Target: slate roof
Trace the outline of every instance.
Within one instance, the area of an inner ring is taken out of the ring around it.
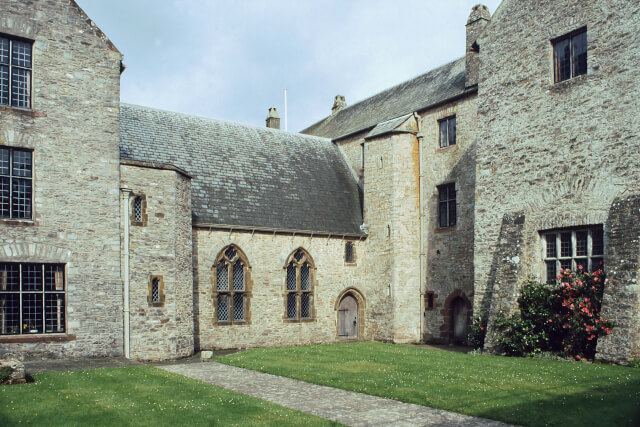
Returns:
[[[339,149],[328,139],[210,119],[127,104],[121,104],[120,120],[120,158],[138,161],[170,164],[185,171],[192,177],[192,206],[194,225],[206,225],[213,224],[248,228],[294,230],[340,234],[361,234],[362,217],[358,185]]]
[[[382,135],[395,130],[399,126],[405,122],[412,114],[405,114],[405,115],[377,124],[365,137],[365,139],[374,137]]]
[[[341,110],[337,114],[328,117],[300,132],[302,133],[335,139],[374,127],[379,123],[393,119],[428,107],[465,93],[465,58],[463,57],[438,68],[375,95]]]

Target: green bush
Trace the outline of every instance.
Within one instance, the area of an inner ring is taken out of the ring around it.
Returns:
[[[468,338],[468,343],[475,349],[481,349],[484,347],[484,343],[486,334],[487,320],[486,316],[482,314],[473,317]]]
[[[0,367],[0,384],[5,382],[7,379],[11,374],[11,368],[7,367],[9,366],[3,366],[5,367]]]
[[[521,294],[517,300],[518,306],[516,313],[508,315],[502,309],[495,318],[495,343],[505,354],[517,356],[538,354],[542,352],[560,352],[577,360],[594,358],[598,336],[610,334],[613,323],[602,318],[600,312],[605,279],[604,273],[600,270],[592,273],[565,269],[560,272],[557,284],[544,284],[530,279],[522,287]]]

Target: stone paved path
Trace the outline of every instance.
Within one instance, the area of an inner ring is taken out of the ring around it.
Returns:
[[[506,426],[500,422],[478,418],[430,408],[333,388],[311,384],[296,380],[225,365],[216,362],[159,366],[159,368],[249,395],[287,407],[352,426]]]

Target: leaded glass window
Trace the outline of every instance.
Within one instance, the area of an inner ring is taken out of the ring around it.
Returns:
[[[285,304],[285,315],[287,320],[300,320],[313,318],[313,271],[314,271],[312,258],[302,249],[298,249],[289,257],[289,261],[285,267],[286,275]]]
[[[587,36],[586,27],[575,32],[557,39],[553,42],[554,58],[554,78],[556,83],[576,77],[587,73]]]
[[[66,323],[65,266],[61,264],[21,263],[0,263],[0,335],[9,335],[53,333],[64,333]]]
[[[14,39],[4,36],[0,36],[0,105],[4,105],[22,108],[31,108],[32,43]]]
[[[353,263],[355,262],[354,243],[352,242],[346,242],[345,245],[345,262],[348,263]]]
[[[32,219],[32,151],[6,147],[0,147],[0,218],[25,219]]]
[[[596,226],[585,229],[567,230],[562,230],[542,233],[543,255],[547,282],[555,282],[560,269],[565,269],[576,270],[580,269],[592,272],[603,267],[603,231],[602,226]]]
[[[142,194],[138,194],[133,197],[131,205],[131,224],[135,226],[148,226],[147,204],[146,195]]]
[[[215,265],[213,270],[215,274],[214,281],[214,301],[216,308],[216,321],[220,323],[247,322],[249,295],[247,283],[247,276],[248,262],[237,247],[231,245],[222,250]]]

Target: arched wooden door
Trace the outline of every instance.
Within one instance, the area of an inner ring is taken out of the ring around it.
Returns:
[[[454,342],[463,343],[467,341],[468,333],[468,310],[466,306],[465,301],[461,298],[456,298],[452,304],[452,311],[453,337]]]
[[[342,338],[358,338],[358,326],[359,322],[358,315],[358,304],[355,298],[351,295],[345,295],[340,302],[338,310],[338,336]]]

